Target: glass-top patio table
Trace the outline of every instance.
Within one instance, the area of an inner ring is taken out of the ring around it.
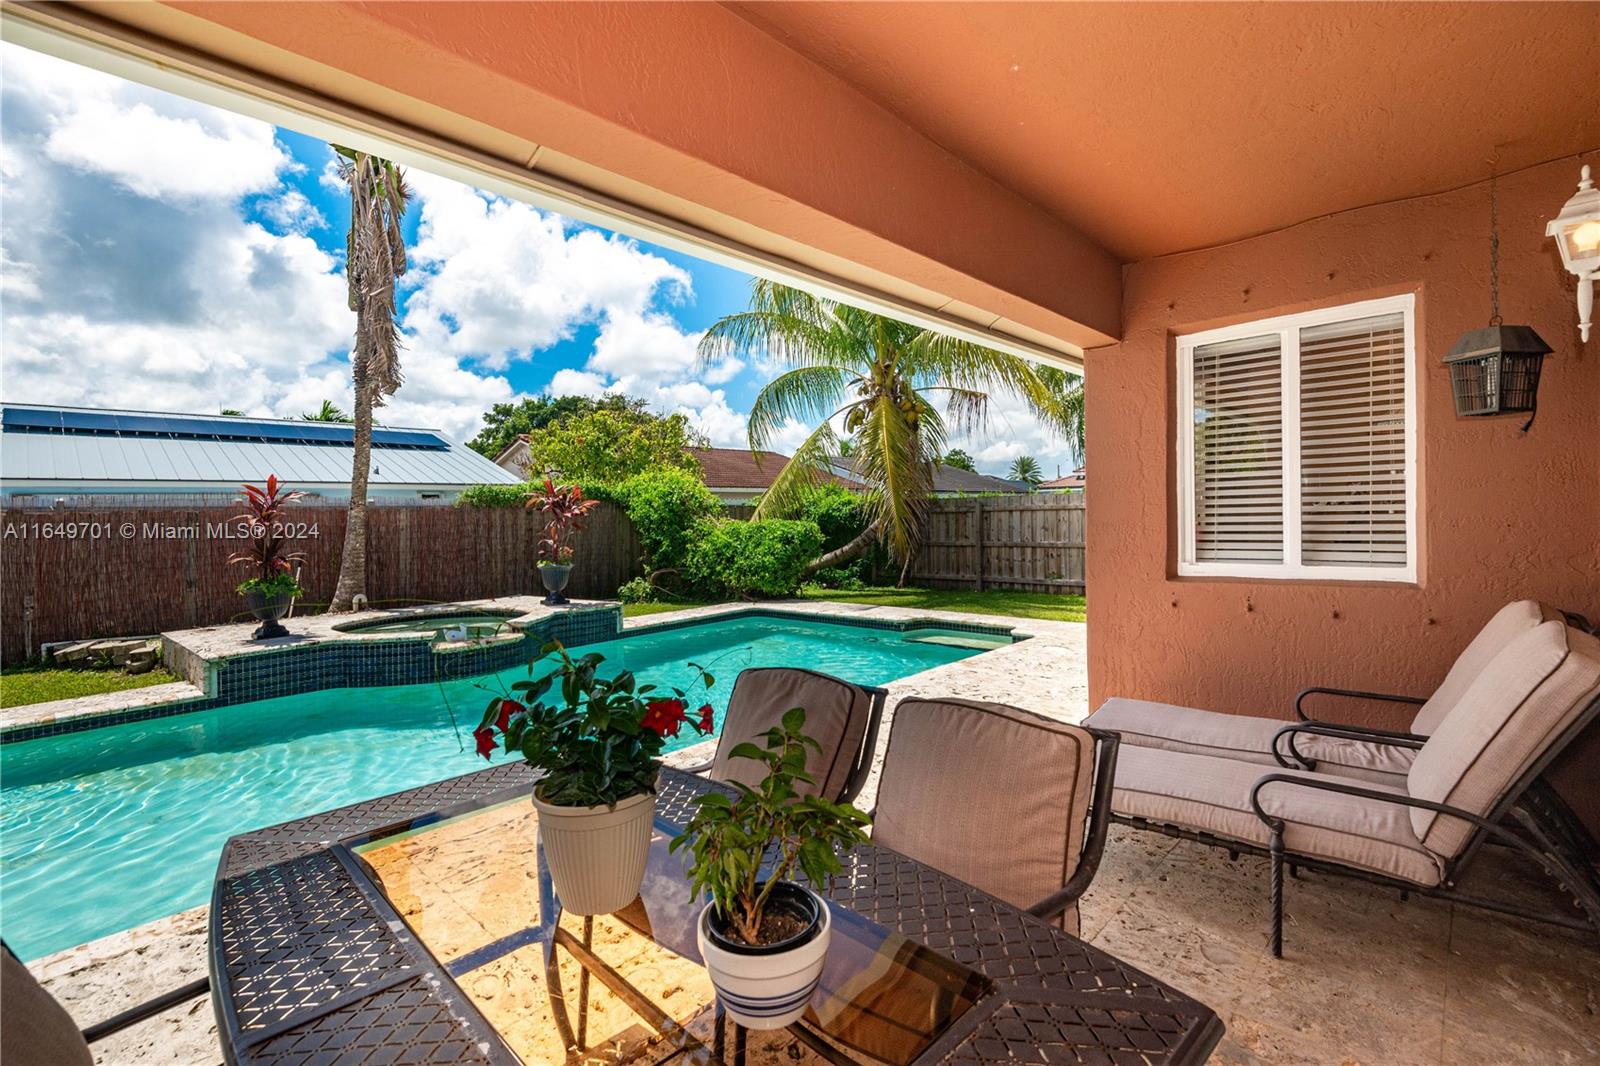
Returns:
[[[663,771],[651,859],[639,900],[620,913],[588,919],[562,913],[541,863],[527,767],[507,765],[236,837],[224,848],[210,915],[210,961],[219,1032],[229,1063],[738,1063],[746,1057],[746,1034],[722,1021],[695,945],[694,922],[700,908],[666,843],[693,811],[695,798],[717,785],[673,770]],[[846,857],[845,870],[825,892],[834,913],[834,937],[820,986],[802,1023],[778,1034],[754,1034],[751,1053],[785,1049],[783,1060],[911,1066],[934,1062],[1200,1063],[1208,1057],[1223,1029],[1207,1007],[1034,917],[894,852],[867,844]]]

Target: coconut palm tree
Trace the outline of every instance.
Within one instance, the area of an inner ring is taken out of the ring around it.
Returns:
[[[750,448],[763,451],[792,419],[815,427],[757,504],[756,519],[791,512],[804,492],[822,478],[829,458],[849,448],[854,476],[867,484],[868,526],[860,537],[810,563],[811,572],[850,560],[880,537],[905,572],[921,543],[934,472],[951,432],[971,432],[984,425],[991,391],[1008,391],[1022,398],[1043,422],[1070,438],[1077,433],[1070,397],[1057,378],[1023,359],[758,278],[753,284],[749,309],[722,318],[709,328],[698,346],[702,364],[711,365],[736,354],[760,355],[787,367],[755,398],[747,424]]]
[[[337,423],[352,423],[352,418],[340,409],[333,401],[325,399],[317,411],[302,414],[302,420],[309,421]]]
[[[407,270],[407,257],[401,224],[410,196],[402,171],[392,162],[356,150],[335,146],[340,175],[350,189],[352,216],[347,241],[346,269],[350,307],[356,314],[356,335],[350,358],[354,385],[354,452],[349,510],[339,576],[329,611],[351,611],[355,596],[365,594],[367,493],[370,465],[373,410],[401,386],[395,291],[397,278]]]
[[[1024,482],[1030,485],[1036,486],[1044,479],[1039,463],[1033,457],[1024,455],[1014,460],[1006,476],[1011,480]]]

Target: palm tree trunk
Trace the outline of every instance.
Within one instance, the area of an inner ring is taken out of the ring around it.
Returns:
[[[865,552],[879,536],[880,523],[874,521],[860,534],[848,543],[833,551],[826,553],[807,565],[804,572],[807,575],[851,561]]]
[[[365,596],[367,495],[370,467],[373,404],[371,390],[367,380],[365,353],[359,353],[354,360],[353,374],[355,389],[354,422],[354,451],[350,498],[338,580],[329,609],[330,613],[352,612],[354,599],[358,595]]]

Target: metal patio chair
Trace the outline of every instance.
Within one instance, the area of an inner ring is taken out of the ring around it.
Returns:
[[[1547,621],[1510,640],[1484,665],[1427,738],[1399,735],[1380,740],[1373,732],[1316,722],[1285,723],[1275,733],[1276,768],[1234,758],[1134,745],[1123,750],[1112,800],[1114,821],[1229,850],[1271,857],[1271,951],[1282,956],[1283,870],[1303,868],[1360,879],[1401,891],[1426,895],[1600,934],[1600,880],[1588,857],[1595,843],[1541,778],[1546,768],[1600,717],[1600,639],[1558,621]],[[1502,845],[1541,869],[1573,897],[1579,912],[1548,912],[1461,892],[1457,883],[1486,842]],[[1399,786],[1300,768],[1291,752],[1303,738],[1349,738],[1404,747],[1414,755]]]
[[[1078,901],[1095,875],[1105,843],[1118,750],[1117,736],[1060,722],[1006,705],[954,699],[910,699],[898,703],[879,783],[873,830],[874,842],[907,855],[1074,933],[1079,933]]]
[[[719,736],[715,757],[709,762],[686,768],[689,773],[706,773],[714,780],[760,786],[764,770],[751,760],[731,760],[730,753],[740,742],[759,742],[763,734],[778,725],[784,713],[798,706],[806,711],[805,733],[819,743],[822,751],[807,753],[807,771],[815,781],[815,786],[801,786],[804,793],[821,795],[835,801],[849,803],[859,794],[870,772],[887,694],[884,688],[859,686],[824,673],[793,667],[752,667],[738,674]]]

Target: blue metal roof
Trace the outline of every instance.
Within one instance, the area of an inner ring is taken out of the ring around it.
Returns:
[[[7,405],[0,412],[0,421],[5,432],[34,432],[68,435],[96,435],[220,441],[277,441],[301,444],[353,444],[353,429],[351,424],[296,420],[265,419],[236,416],[201,416],[148,412],[112,411]],[[374,427],[372,438],[373,447],[397,447],[448,450],[451,443],[438,431]]]
[[[140,492],[140,485],[161,491],[233,490],[243,482],[260,483],[271,473],[294,487],[348,487],[353,459],[353,428],[344,424],[122,411],[101,411],[7,404],[0,407],[0,484],[10,491],[21,488],[62,491],[73,485],[96,485]],[[482,483],[514,484],[522,479],[434,430],[383,427],[374,430],[370,480],[372,487],[447,489]]]

